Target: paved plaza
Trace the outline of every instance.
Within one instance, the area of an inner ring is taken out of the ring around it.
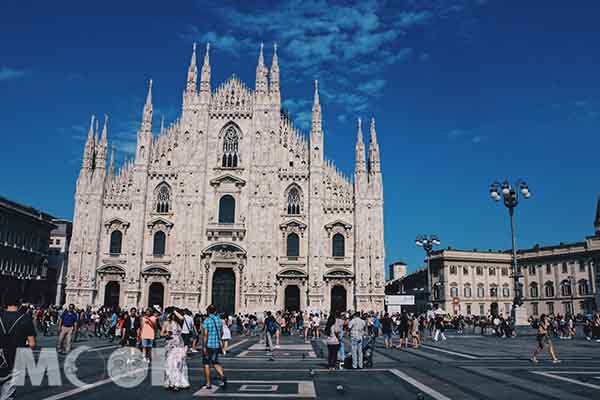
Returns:
[[[133,388],[125,388],[114,383],[108,375],[105,366],[109,357],[120,346],[93,339],[76,345],[74,352],[80,351],[76,368],[71,370],[86,385],[78,388],[68,382],[61,367],[62,386],[50,386],[45,378],[42,386],[33,387],[29,385],[18,389],[17,398],[25,400],[45,400],[78,399],[103,400],[122,398],[151,399],[178,398],[275,399],[279,398],[414,399],[512,399],[568,399],[579,400],[600,398],[600,343],[577,340],[554,340],[562,363],[553,366],[545,353],[537,366],[528,361],[535,344],[534,336],[526,336],[510,339],[466,334],[462,336],[449,335],[446,342],[427,341],[420,349],[386,350],[380,338],[377,342],[373,369],[330,371],[326,370],[327,349],[321,341],[313,341],[306,345],[300,337],[282,337],[281,348],[274,351],[274,361],[269,361],[263,345],[257,337],[237,337],[233,339],[230,353],[221,359],[229,379],[226,389],[215,386],[210,390],[202,389],[203,383],[201,357],[198,353],[188,359],[191,389],[177,393],[170,393],[160,386],[152,385],[152,373],[145,370],[142,362],[123,369],[119,374],[121,385],[132,384]],[[52,345],[54,338],[42,338],[41,345]],[[66,357],[59,356],[62,365]],[[160,369],[155,369],[155,374],[161,375]]]

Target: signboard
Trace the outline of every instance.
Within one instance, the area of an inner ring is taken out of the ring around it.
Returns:
[[[415,300],[414,295],[387,295],[389,296],[385,296],[385,299],[386,305],[391,306],[398,305],[413,305],[415,304]]]
[[[392,314],[401,313],[402,311],[402,306],[400,305],[388,305],[387,310],[388,313]]]

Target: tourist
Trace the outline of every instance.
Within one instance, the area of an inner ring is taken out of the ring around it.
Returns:
[[[328,365],[329,371],[334,371],[337,363],[338,352],[340,345],[341,332],[339,326],[336,322],[335,314],[332,312],[328,319],[326,324],[325,331],[327,337],[325,341],[328,349]]]
[[[132,348],[132,354],[134,353],[133,349],[137,347],[139,335],[140,326],[140,322],[137,315],[137,308],[131,308],[129,313],[126,317],[123,323],[121,336],[122,340],[122,345],[128,347]]]
[[[14,399],[13,395],[15,391],[15,380],[16,376],[20,371],[14,371],[17,348],[28,347],[33,349],[36,345],[36,333],[32,317],[27,313],[23,313],[19,311],[19,294],[16,288],[12,287],[4,288],[5,302],[5,310],[0,313],[0,399]]]
[[[548,350],[553,363],[560,363],[556,356],[554,347],[549,335],[549,330],[550,322],[548,318],[545,314],[542,314],[537,325],[537,336],[536,336],[538,344],[532,356],[531,361],[534,363],[538,363],[537,355],[544,349],[544,343],[548,344]]]
[[[413,315],[412,315],[409,321],[409,332],[411,337],[413,348],[418,348],[420,344],[420,336],[419,331],[418,322],[417,318]]]
[[[400,335],[399,345],[397,348],[401,350],[404,347],[408,348],[408,339],[410,334],[409,331],[409,321],[408,314],[403,310],[399,318],[399,337]]]
[[[62,314],[59,324],[59,335],[57,347],[57,351],[61,354],[65,354],[70,352],[72,343],[74,339],[74,332],[78,319],[78,315],[75,309],[75,304],[70,304],[67,311],[66,309]]]
[[[212,389],[210,369],[213,365],[221,380],[220,386],[226,386],[227,382],[223,368],[220,364],[218,355],[222,351],[221,340],[223,335],[222,322],[216,313],[216,309],[213,305],[209,305],[207,312],[208,315],[203,324],[203,361],[205,380],[205,384],[202,389]]]
[[[344,361],[346,357],[345,349],[344,336],[347,329],[348,320],[345,317],[345,313],[339,313],[336,319],[336,328],[340,334],[339,341],[340,347],[339,345],[338,357],[340,369],[344,369],[343,368]]]
[[[186,347],[186,351],[191,351],[192,338],[196,334],[193,320],[191,311],[188,308],[183,311],[184,318],[182,328],[182,336],[184,343]]]
[[[363,369],[363,338],[365,334],[366,330],[366,322],[360,318],[360,313],[356,311],[353,317],[348,326],[350,331],[351,342],[352,360],[352,365],[353,369]]]
[[[264,321],[263,329],[264,337],[265,348],[268,353],[269,359],[270,361],[274,361],[273,354],[274,347],[273,342],[273,337],[276,333],[278,328],[277,327],[278,325],[276,320],[270,311],[266,311],[266,317]]]
[[[305,343],[308,343],[308,337],[312,322],[312,315],[305,311],[303,314],[303,321],[304,335],[304,339]]]
[[[144,315],[142,316],[140,326],[141,324],[140,333],[140,340],[142,347],[144,355],[144,361],[149,362],[151,361],[151,353],[155,338],[157,325],[157,318],[152,314],[152,310],[149,308],[147,308]]]
[[[438,342],[439,336],[444,342],[446,339],[446,337],[444,333],[445,329],[445,324],[444,319],[442,315],[438,315],[435,319],[434,323],[435,328],[435,332],[433,340]]]
[[[388,313],[386,312],[381,320],[381,328],[384,341],[384,346],[387,350],[388,349],[392,347],[392,338],[393,322]]]
[[[312,324],[314,333],[313,338],[313,339],[317,340],[320,336],[320,325],[321,321],[320,317],[318,313],[315,313],[312,318]]]
[[[165,350],[166,354],[165,365],[165,387],[169,390],[178,391],[182,389],[186,389],[190,387],[188,376],[188,371],[186,361],[186,348],[182,336],[182,326],[184,319],[183,313],[174,308],[173,309],[165,310],[168,317],[167,321],[163,325],[161,331],[161,337],[165,337]]]
[[[231,333],[229,326],[230,326],[230,321],[227,315],[228,314],[225,314],[223,320],[223,332],[222,336],[223,350],[223,355],[227,355],[226,354],[228,350],[228,346],[231,339],[232,338]]]

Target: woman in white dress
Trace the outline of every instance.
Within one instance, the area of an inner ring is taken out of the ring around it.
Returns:
[[[227,355],[226,354],[228,350],[228,346],[229,342],[232,338],[230,328],[230,320],[227,315],[224,315],[222,329],[223,333],[221,338],[223,343],[223,355]]]
[[[169,390],[178,391],[182,389],[188,389],[190,386],[188,376],[188,372],[186,360],[186,348],[182,338],[181,330],[184,319],[183,314],[174,308],[169,314],[168,319],[161,329],[161,336],[166,338],[166,343],[165,347],[166,353],[165,378],[165,387]]]

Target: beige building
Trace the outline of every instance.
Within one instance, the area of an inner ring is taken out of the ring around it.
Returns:
[[[537,316],[543,313],[552,314],[587,313],[600,307],[600,292],[597,287],[600,283],[600,201],[599,199],[594,223],[595,234],[580,242],[533,248],[518,251],[518,264],[523,276],[521,282],[523,286],[524,305],[529,316]],[[510,252],[484,252],[475,250],[471,251],[449,249],[434,252],[431,257],[432,289],[434,301],[450,313],[468,315],[502,314],[506,316],[510,315],[514,294],[514,285],[512,276],[512,257]]]
[[[281,309],[344,309],[383,310],[384,282],[383,190],[379,150],[374,120],[370,123],[370,139],[367,158],[360,119],[357,132],[354,179],[347,178],[325,156],[326,133],[323,127],[318,87],[315,81],[311,131],[308,135],[301,133],[282,110],[279,65],[275,47],[270,70],[265,64],[261,45],[254,91],[233,76],[213,90],[208,45],[202,66],[198,72],[195,47],[188,70],[180,119],[154,133],[153,127],[152,81],[149,88],[138,135],[135,158],[116,171],[111,160],[107,168],[107,123],[100,133],[97,121],[91,124],[76,189],[73,229],[66,286],[66,301],[82,305],[122,306],[177,305],[199,310],[212,303],[221,311],[248,312]]]

